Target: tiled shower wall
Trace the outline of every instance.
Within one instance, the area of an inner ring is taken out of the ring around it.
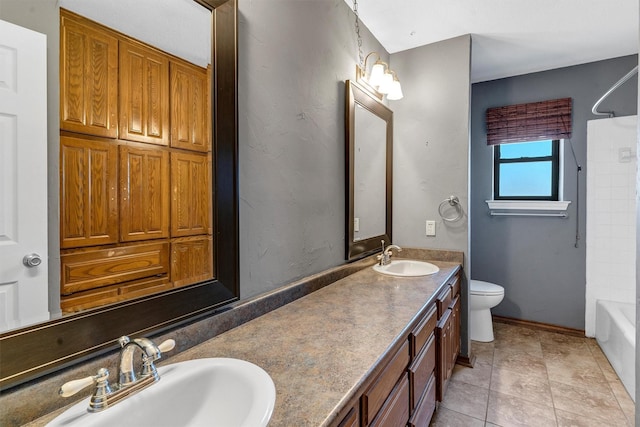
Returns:
[[[587,157],[586,284],[585,333],[592,338],[595,334],[595,304],[598,299],[635,303],[635,280],[635,194],[637,115],[587,121]]]

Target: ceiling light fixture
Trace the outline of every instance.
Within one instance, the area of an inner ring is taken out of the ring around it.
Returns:
[[[362,46],[362,39],[360,33],[358,7],[358,1],[353,0],[353,8],[355,15],[355,30],[357,37],[359,62],[356,66],[356,81],[362,84],[367,89],[381,99],[386,95],[388,100],[398,100],[403,98],[403,95],[400,82],[395,72],[391,70],[388,64],[382,60],[379,54],[375,51],[371,52],[363,59]],[[369,73],[367,65],[369,59],[373,54],[377,58]]]

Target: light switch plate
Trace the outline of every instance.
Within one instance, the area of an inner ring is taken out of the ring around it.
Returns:
[[[426,236],[435,236],[436,234],[436,222],[432,220],[427,220],[426,223]]]

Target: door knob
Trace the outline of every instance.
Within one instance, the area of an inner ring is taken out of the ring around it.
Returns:
[[[31,253],[33,254],[28,254],[23,257],[23,263],[25,266],[30,268],[35,267],[41,264],[42,262],[41,256],[35,253]]]

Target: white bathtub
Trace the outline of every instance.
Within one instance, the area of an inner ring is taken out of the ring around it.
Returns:
[[[625,303],[602,300],[597,300],[596,307],[596,339],[606,356],[632,398],[635,402],[635,305],[631,303]]]

